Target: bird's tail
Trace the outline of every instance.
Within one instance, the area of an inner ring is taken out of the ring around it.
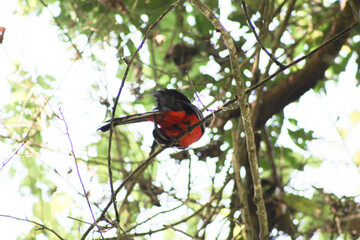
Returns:
[[[148,113],[143,113],[131,115],[119,118],[114,118],[113,123],[114,121],[114,127],[118,125],[121,125],[135,123],[147,121],[154,121],[155,117],[158,113],[159,112],[146,112]],[[99,130],[103,132],[110,130],[111,120],[108,120],[106,125],[103,126],[98,129]]]

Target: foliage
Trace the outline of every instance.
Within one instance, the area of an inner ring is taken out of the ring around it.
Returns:
[[[80,239],[92,223],[104,212],[87,238],[99,239],[125,235],[124,239],[146,239],[151,236],[173,239],[188,236],[197,239],[244,239],[243,204],[239,200],[231,161],[234,150],[232,133],[241,118],[237,108],[224,109],[213,121],[206,133],[209,137],[202,141],[203,146],[161,155],[142,174],[126,184],[117,195],[118,225],[113,207],[105,208],[111,201],[108,154],[109,134],[99,134],[97,140],[87,140],[86,148],[70,154],[80,171],[71,166],[66,174],[57,170],[57,164],[43,160],[49,148],[44,140],[48,129],[57,124],[66,125],[66,119],[56,110],[44,111],[54,92],[54,83],[62,81],[48,75],[34,76],[24,70],[20,64],[14,64],[15,71],[9,78],[11,89],[10,103],[0,112],[5,119],[6,136],[0,140],[12,145],[27,172],[20,187],[20,192],[27,191],[36,198],[31,219],[52,229],[65,239]],[[130,65],[130,69],[125,82],[125,98],[121,95],[117,115],[125,115],[152,109],[154,103],[149,93],[163,87],[180,89],[200,106],[202,102],[207,106],[206,115],[237,95],[226,46],[219,33],[202,13],[189,3],[181,1],[174,9],[159,19],[172,3],[164,0],[141,1],[119,0],[99,0],[95,1],[73,0],[19,1],[18,14],[25,15],[50,10],[62,40],[68,44],[74,55],[73,60],[91,59],[101,71],[106,64],[88,49],[116,49],[119,65],[115,83],[119,85]],[[317,139],[315,130],[303,129],[296,119],[286,118],[283,113],[284,107],[299,99],[302,94],[313,88],[317,93],[326,92],[325,80],[337,81],[353,56],[359,58],[359,52],[350,46],[359,46],[352,35],[342,47],[332,64],[330,56],[326,73],[311,73],[306,77],[319,76],[315,86],[292,86],[280,92],[290,100],[281,104],[276,101],[272,102],[272,113],[260,127],[255,124],[267,110],[261,109],[260,105],[268,90],[273,90],[306,68],[310,58],[281,72],[263,86],[250,93],[257,146],[270,229],[273,238],[284,236],[309,238],[317,232],[324,238],[342,236],[360,237],[358,215],[360,206],[353,197],[338,197],[321,189],[315,189],[311,197],[304,197],[300,191],[291,191],[291,180],[294,174],[308,167],[316,168],[321,165],[322,159],[309,155],[309,143]],[[247,10],[264,46],[281,62],[285,65],[315,49],[327,38],[335,21],[343,12],[338,3],[329,4],[325,1],[276,1],[249,1]],[[218,16],[227,21],[227,28],[235,41],[243,79],[248,87],[268,77],[277,67],[265,54],[254,39],[240,3],[232,1],[224,13],[224,2],[207,0],[205,4]],[[147,158],[151,147],[144,132],[151,128],[150,124],[116,128],[112,138],[111,159],[112,183],[115,190]],[[99,102],[110,117],[114,95],[109,82],[88,83],[94,92],[107,92],[95,94],[93,102]],[[53,172],[71,184],[76,193],[58,187],[50,176]],[[49,239],[57,238],[45,228],[38,232],[35,226],[23,239],[34,239],[43,234]],[[247,157],[238,155],[237,159],[242,165],[249,180],[250,173],[247,167]],[[277,138],[287,135],[293,143],[292,147],[280,145]],[[360,112],[354,112],[350,117],[353,121],[350,130],[358,126]],[[134,55],[142,40],[146,41],[138,55]],[[252,203],[252,187],[250,183],[246,188]],[[354,157],[355,165],[360,166],[359,151]],[[85,187],[72,182],[81,180]],[[151,30],[147,38],[143,39],[150,26]],[[86,39],[85,48],[79,39]],[[67,128],[63,132],[72,138]],[[247,142],[241,133],[243,145]],[[251,213],[256,218],[256,209]]]

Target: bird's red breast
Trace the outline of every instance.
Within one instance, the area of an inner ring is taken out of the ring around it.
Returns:
[[[156,104],[154,111],[150,112],[132,115],[114,119],[114,126],[145,121],[151,121],[155,123],[155,128],[153,134],[156,141],[161,144],[169,144],[176,140],[175,146],[181,149],[185,148],[199,140],[204,133],[205,129],[205,123],[201,124],[179,139],[175,139],[180,135],[187,131],[188,127],[203,119],[203,115],[197,107],[193,105],[187,97],[181,93],[173,89],[163,89],[158,91],[153,94]],[[110,123],[101,127],[100,130],[104,132],[110,130]]]
[[[148,120],[156,123],[159,127],[161,132],[167,136],[170,140],[174,139],[185,132],[188,127],[196,123],[200,120],[196,113],[186,113],[186,111],[169,111],[149,117]],[[201,125],[199,125],[190,132],[185,135],[180,139],[178,141],[176,145],[177,147],[182,149],[187,147],[200,139],[204,132]]]

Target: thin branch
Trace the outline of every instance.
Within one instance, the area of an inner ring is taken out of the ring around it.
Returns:
[[[191,198],[190,197],[191,189],[191,165],[192,161],[190,156],[189,158],[188,165],[189,163],[188,170],[188,178],[187,193],[187,199]]]
[[[202,105],[205,110],[208,110],[204,104],[202,102],[197,92],[191,79],[188,70],[186,73],[189,83],[190,82],[192,89],[194,92],[198,100]]]
[[[79,219],[69,216],[66,217],[74,221],[76,221],[83,224],[91,225],[91,223],[84,221],[80,219]]]
[[[245,1],[242,0],[241,2],[244,12],[244,14],[251,29],[258,43],[265,53],[270,57],[272,61],[280,67],[280,69],[284,68],[284,65],[277,60],[266,48],[261,41],[260,37],[259,37],[253,24],[252,23],[247,10],[247,6],[245,2]]]
[[[162,214],[168,213],[173,211],[179,208],[184,206],[184,205],[182,202],[181,204],[175,207],[174,208],[159,212],[139,223],[138,223],[135,225],[126,230],[127,233],[139,226],[149,221]]]
[[[68,126],[64,116],[61,110],[62,109],[59,109],[60,115],[61,113],[61,118],[59,118],[60,120],[64,122],[66,132],[64,133],[67,135],[68,139],[71,149],[71,154],[74,160],[79,180],[82,187],[83,193],[86,199],[93,221],[95,221],[95,216],[94,216],[90,202],[88,198],[88,195],[83,182],[82,179],[78,165],[77,160],[74,149],[73,145],[69,132]]]
[[[12,216],[6,215],[4,215],[0,214],[0,217],[4,217],[20,221],[23,221],[31,223],[40,227],[45,230],[47,230],[54,234],[58,239],[64,240],[64,238],[63,238],[54,230],[42,224],[35,221],[34,221],[27,219],[20,218]]]
[[[273,53],[274,52],[279,48],[280,44],[280,40],[283,35],[285,31],[288,26],[289,21],[296,2],[296,0],[290,0],[288,5],[286,13],[284,18],[277,29],[271,49]],[[285,1],[281,4],[285,4],[286,1]],[[276,16],[272,16],[272,18],[270,19],[272,19]],[[279,58],[281,56],[280,54]],[[282,67],[284,67],[283,65]],[[280,12],[280,9],[279,10]]]
[[[23,141],[13,154],[6,160],[3,162],[1,167],[0,170],[1,171],[14,156],[18,154],[22,147],[27,143],[28,139],[25,139],[25,141]]]
[[[199,240],[203,239],[204,238],[199,238],[191,235],[180,229],[178,229],[170,225],[164,225],[165,228],[168,228],[174,230],[175,232],[179,232],[192,239]]]

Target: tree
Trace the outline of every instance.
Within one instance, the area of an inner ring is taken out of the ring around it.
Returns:
[[[302,95],[312,89],[317,93],[326,92],[325,81],[337,81],[338,76],[346,67],[352,56],[359,58],[359,43],[355,40],[358,29],[360,0],[347,1],[343,4],[318,1],[247,1],[233,1],[224,9],[225,3],[218,1],[138,1],[116,0],[80,1],[41,1],[35,3],[31,1],[21,1],[22,15],[34,12],[50,11],[64,41],[71,46],[75,61],[90,57],[100,71],[104,69],[104,62],[92,51],[107,48],[117,49],[118,59],[117,95],[109,97],[98,92],[107,92],[107,83],[95,83],[91,85],[110,118],[135,112],[140,106],[149,111],[154,105],[148,94],[159,88],[176,88],[204,105],[204,113],[212,119],[201,146],[179,151],[170,150],[161,156],[162,148],[149,157],[150,147],[138,128],[117,128],[88,144],[87,148],[79,152],[74,149],[66,115],[54,108],[51,115],[44,112],[49,100],[42,101],[40,96],[51,99],[53,82],[61,81],[50,76],[33,77],[18,65],[12,77],[12,101],[2,112],[10,120],[3,124],[6,130],[2,140],[14,144],[14,154],[3,163],[2,170],[17,154],[28,171],[21,187],[27,187],[39,201],[32,207],[34,228],[25,239],[44,234],[50,239],[146,239],[152,236],[170,239],[181,236],[196,239],[267,239],[281,236],[311,238],[317,231],[325,240],[339,237],[357,239],[360,235],[359,204],[354,197],[339,197],[320,188],[314,188],[313,196],[307,197],[289,188],[293,172],[303,170],[305,166],[317,167],[322,163],[319,158],[303,154],[314,137],[314,133],[298,126],[296,119],[287,119],[283,112],[286,106],[301,99]],[[55,165],[46,165],[37,158],[47,146],[43,141],[47,129],[57,121],[61,125],[66,137],[75,166],[71,167],[67,175],[60,173]],[[69,181],[81,181],[74,194],[60,189],[49,176],[50,171]],[[287,132],[297,147],[290,148],[279,145],[276,139]],[[94,172],[94,179],[84,176],[84,169]],[[83,211],[75,211],[79,206],[78,201],[87,204]],[[58,219],[56,215],[65,212],[70,218]],[[208,176],[196,168],[208,168]],[[125,94],[131,97],[131,102],[121,97]],[[100,189],[101,197],[92,195]],[[85,37],[86,44],[79,42]]]

